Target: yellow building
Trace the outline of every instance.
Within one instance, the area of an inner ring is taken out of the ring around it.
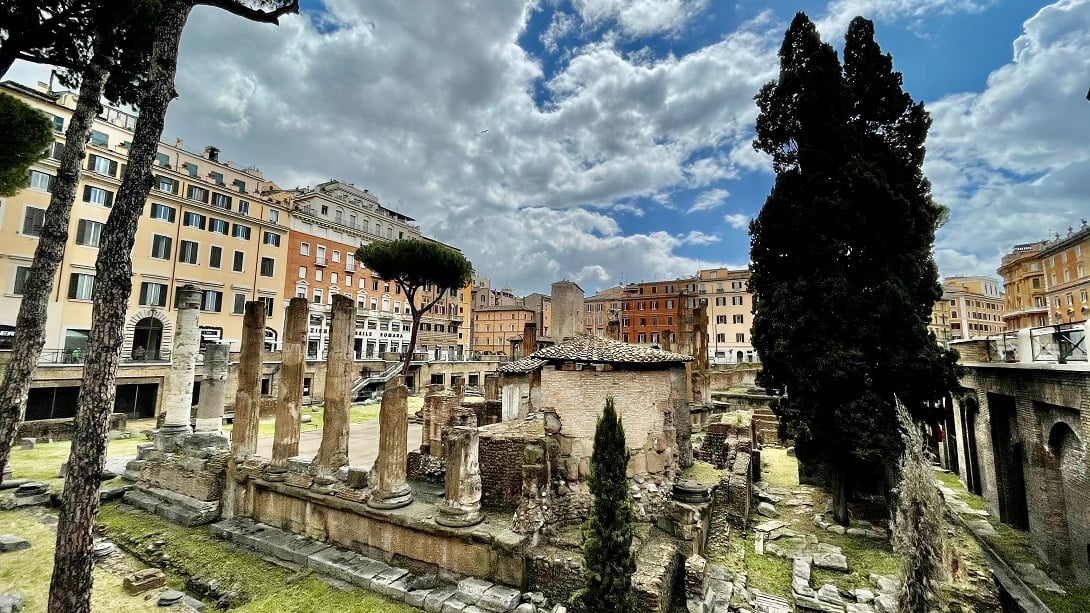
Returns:
[[[526,323],[535,323],[535,310],[519,305],[489,306],[476,308],[473,312],[473,351],[483,356],[496,355],[512,356],[516,344],[521,343]]]
[[[946,277],[943,282],[943,298],[949,311],[949,340],[976,338],[1001,333],[1004,329],[1002,314],[1005,307],[1005,300],[999,286],[999,281],[990,277],[974,276]]]
[[[708,324],[708,350],[710,363],[738,363],[759,361],[752,344],[751,332],[753,300],[748,288],[750,273],[748,269],[734,270],[719,268],[700,270],[698,290],[700,299],[707,306]]]
[[[1090,303],[1087,296],[1090,288],[1090,228],[1084,219],[1078,231],[1069,228],[1067,236],[1046,242],[1039,255],[1044,265],[1046,285],[1046,298],[1050,314],[1050,324],[1086,322],[1090,313]]]
[[[1005,306],[1002,316],[1006,330],[1011,331],[1029,327],[1042,326],[1047,324],[1048,318],[1045,283],[1045,275],[1040,256],[1043,242],[1015,245],[1010,253],[1004,256],[997,272],[1002,277],[1005,297]]]
[[[185,151],[180,140],[174,145],[160,144],[153,170],[155,181],[137,230],[133,252],[133,287],[124,330],[122,361],[152,364],[169,359],[175,317],[174,302],[177,288],[190,283],[202,290],[200,321],[203,340],[241,340],[243,304],[250,299],[264,301],[268,314],[266,338],[270,347],[276,347],[283,319],[281,305],[285,276],[288,209],[257,194],[265,182],[259,170],[219,161],[218,150],[208,146],[201,155]],[[124,173],[136,118],[120,110],[106,107],[95,122],[71,215],[68,240],[49,304],[43,364],[78,364],[86,346],[91,320],[97,246]],[[55,141],[43,158],[30,167],[27,188],[0,203],[0,333],[13,333],[24,283],[43,223],[76,95],[4,82],[0,89],[51,116],[55,126]],[[60,418],[56,408],[65,405],[79,381],[40,372],[32,388],[33,419],[45,411]],[[132,384],[125,382],[126,372],[119,373],[119,411],[146,412],[148,395],[158,395],[162,377],[144,369]],[[124,405],[130,392],[143,394],[145,400]]]
[[[930,320],[927,327],[929,332],[933,333],[938,342],[945,345],[950,339],[951,330],[950,327],[950,303],[946,300],[937,300],[933,308]]]

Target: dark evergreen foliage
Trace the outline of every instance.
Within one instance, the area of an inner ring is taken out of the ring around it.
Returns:
[[[922,172],[925,140],[930,121],[925,109],[901,89],[901,75],[892,69],[892,58],[874,42],[872,22],[856,17],[848,29],[843,70],[832,47],[822,41],[807,16],[799,12],[787,32],[780,53],[780,78],[764,87],[756,98],[760,110],[754,147],[772,156],[777,176],[773,190],[751,227],[752,289],[754,296],[753,342],[764,363],[760,383],[785,395],[776,405],[787,435],[796,440],[800,460],[825,464],[830,471],[835,517],[845,523],[851,473],[881,473],[896,462],[902,450],[893,394],[898,394],[917,417],[928,417],[931,404],[956,386],[955,354],[940,347],[926,329],[932,309],[941,292],[931,250],[942,209],[931,200],[929,184]]]
[[[44,114],[8,94],[0,94],[0,136],[0,176],[0,196],[11,196],[27,185],[27,175],[30,165],[42,157],[47,145],[52,141],[52,123]]]
[[[575,605],[583,612],[629,612],[637,610],[632,580],[635,569],[635,555],[632,550],[634,514],[628,492],[627,466],[629,458],[623,425],[614,408],[614,398],[609,395],[597,424],[588,482],[594,501],[590,516],[584,526],[584,587],[574,597]]]

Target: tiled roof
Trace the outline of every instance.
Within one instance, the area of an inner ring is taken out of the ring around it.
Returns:
[[[692,356],[665,351],[583,334],[567,342],[537,351],[524,359],[536,358],[551,361],[568,361],[602,363],[643,363],[686,362],[694,360]]]
[[[527,356],[515,361],[509,362],[497,368],[498,372],[510,374],[523,374],[531,372],[544,365],[547,361],[537,358],[531,356]]]

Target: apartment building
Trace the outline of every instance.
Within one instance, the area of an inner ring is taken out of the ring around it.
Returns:
[[[1004,328],[1003,313],[1006,303],[1004,295],[1000,290],[999,281],[991,277],[977,276],[961,276],[959,277],[948,277],[943,280],[943,298],[949,309],[949,336],[950,340],[983,337],[1003,332]]]
[[[584,333],[605,338],[611,310],[619,315],[623,311],[622,300],[625,295],[624,286],[617,285],[598,292],[584,299]]]
[[[202,340],[241,340],[243,304],[249,300],[263,300],[269,316],[265,339],[275,346],[284,316],[278,306],[283,295],[288,209],[259,194],[267,183],[258,169],[221,161],[216,147],[206,147],[202,154],[189,152],[180,140],[173,145],[160,143],[154,164],[155,181],[136,234],[133,250],[133,289],[126,321],[118,386],[118,410],[143,414],[157,405],[173,336],[176,289],[190,283],[202,291],[200,322]],[[62,367],[36,375],[28,405],[29,419],[68,415],[74,408],[82,359],[90,332],[97,251],[103,228],[124,174],[136,117],[115,108],[106,107],[95,121],[69,227],[69,237],[49,304],[43,364]],[[27,189],[0,201],[0,284],[0,338],[11,339],[27,272],[31,264],[65,142],[64,133],[76,101],[75,94],[4,82],[0,89],[51,116],[55,127],[54,141],[44,157],[30,168]]]
[[[1011,252],[1004,256],[997,271],[1003,281],[1005,304],[1002,317],[1006,330],[1011,331],[1029,327],[1045,326],[1049,317],[1046,293],[1045,271],[1040,257],[1044,242],[1014,245]]]
[[[726,268],[704,269],[699,272],[698,291],[701,301],[707,306],[708,326],[708,350],[710,363],[731,363],[754,362],[759,359],[752,345],[751,331],[752,323],[752,297],[748,289],[750,269],[732,270]]]
[[[649,282],[629,284],[623,289],[621,320],[621,340],[632,344],[668,346],[673,347],[677,344],[681,310],[686,300],[693,298],[692,280],[680,279],[671,281]],[[597,328],[597,313],[595,313],[595,327]]]
[[[1058,324],[1086,322],[1090,313],[1090,303],[1087,296],[1090,291],[1090,228],[1084,219],[1080,228],[1076,230],[1069,228],[1066,236],[1057,238],[1044,244],[1039,255],[1045,273],[1046,293],[1045,297],[1049,308],[1049,324]]]
[[[499,355],[510,357],[514,355],[520,347],[526,323],[535,323],[535,311],[522,305],[498,305],[475,308],[472,313],[473,321],[473,352],[482,356]]]

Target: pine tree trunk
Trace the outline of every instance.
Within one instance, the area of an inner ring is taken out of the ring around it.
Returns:
[[[9,39],[0,51],[0,78],[2,78],[11,67],[15,60],[14,50],[9,52],[9,49],[13,49],[13,45]]]
[[[0,472],[6,464],[20,424],[24,418],[30,382],[45,342],[48,302],[68,238],[71,211],[81,174],[81,167],[94,119],[98,114],[109,67],[108,54],[96,52],[93,61],[82,73],[79,98],[66,133],[66,145],[60,158],[58,171],[33,261],[26,279],[17,319],[13,350],[0,390]]]
[[[411,366],[411,362],[418,338],[418,334],[421,318],[423,313],[413,306],[411,312],[413,321],[409,345],[406,354],[405,362],[400,376],[407,377]]]
[[[830,495],[832,496],[833,516],[835,521],[839,524],[846,526],[849,524],[849,519],[847,505],[850,490],[848,484],[849,479],[847,466],[840,462],[835,462],[830,465]]]
[[[59,517],[53,573],[50,586],[48,612],[53,613],[90,613],[93,560],[93,530],[99,506],[98,490],[105,459],[108,421],[114,405],[116,372],[123,338],[126,311],[132,285],[131,251],[138,222],[152,183],[151,166],[164,125],[167,107],[175,96],[174,83],[181,34],[192,6],[191,0],[167,0],[163,4],[156,28],[148,85],[139,106],[140,112],[130,152],[128,169],[103,232],[96,268],[92,324],[78,403],[67,477]]]

